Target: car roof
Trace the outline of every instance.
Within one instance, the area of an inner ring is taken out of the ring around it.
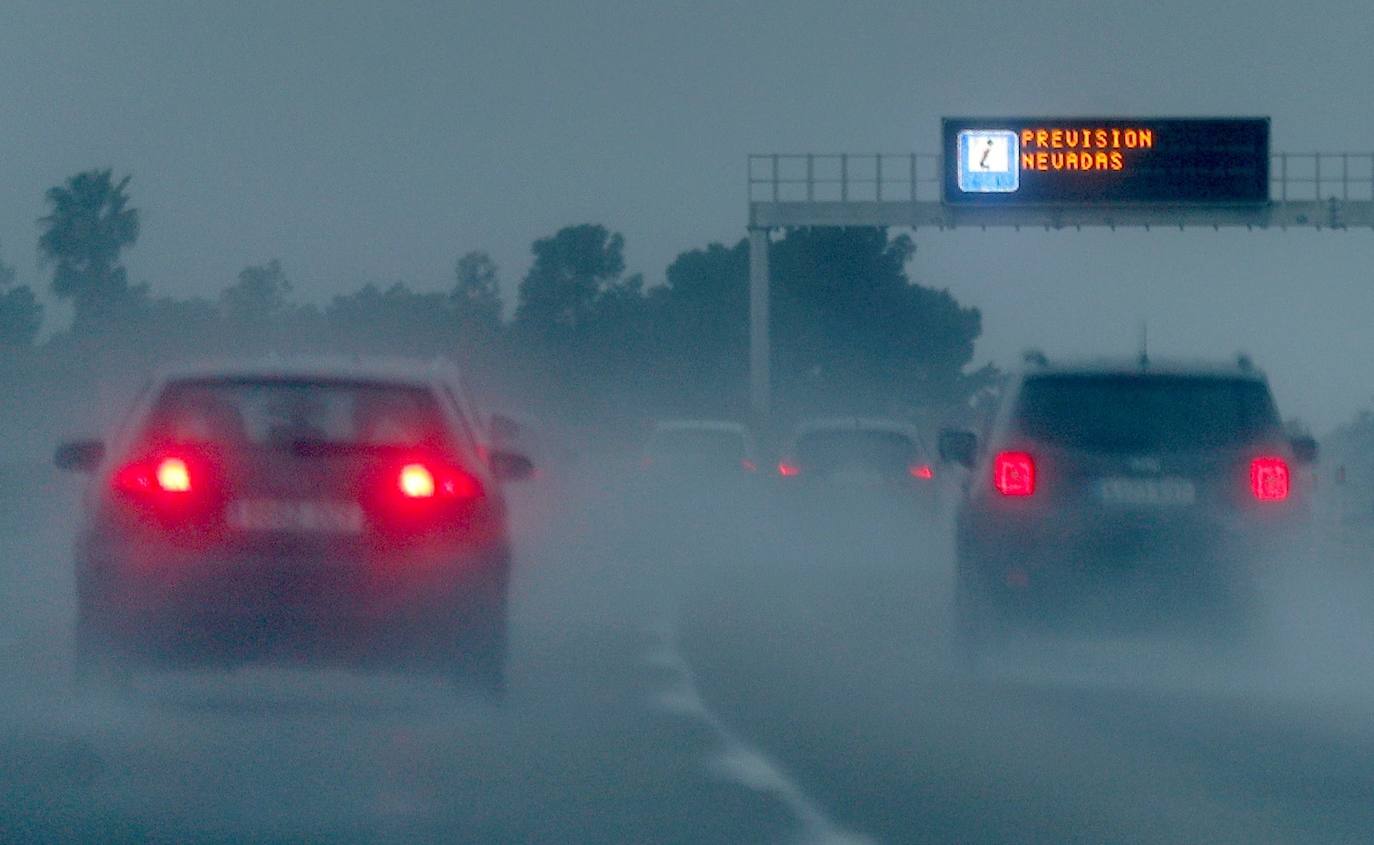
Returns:
[[[1229,362],[1178,359],[1150,360],[1143,364],[1139,360],[1103,358],[1061,362],[1057,361],[1039,365],[1031,364],[1022,369],[1022,376],[1027,379],[1042,375],[1061,376],[1112,376],[1135,377],[1158,376],[1237,379],[1265,381],[1265,374],[1245,359]]]
[[[656,432],[673,431],[710,431],[726,433],[747,434],[748,430],[744,424],[732,421],[693,419],[675,419],[673,420],[663,420],[656,422],[654,428]]]
[[[916,438],[917,430],[914,425],[896,420],[855,416],[816,418],[802,421],[795,426],[794,431],[796,436],[822,431],[882,431],[905,434]]]
[[[198,362],[161,367],[154,373],[154,380],[163,383],[204,380],[303,380],[380,382],[411,386],[431,386],[457,373],[452,364],[397,358],[371,358],[294,356]]]

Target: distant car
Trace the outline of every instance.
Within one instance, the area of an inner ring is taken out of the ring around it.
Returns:
[[[792,487],[823,485],[833,488],[909,493],[932,505],[936,496],[934,457],[926,447],[918,430],[910,424],[889,420],[858,417],[842,417],[804,421],[795,428],[785,447],[777,467],[778,476]]]
[[[533,468],[521,455],[497,451],[480,457],[473,423],[440,374],[423,366],[276,364],[172,370],[154,379],[114,440],[66,443],[56,453],[57,466],[91,473],[76,543],[76,657],[82,674],[121,672],[138,662],[228,664],[281,657],[403,667],[420,666],[500,690],[504,674],[510,556],[506,510],[500,481],[526,477]]]
[[[1031,629],[1086,625],[1088,630],[1175,631],[1182,629],[1225,638],[1251,633],[1258,622],[1258,561],[1274,552],[1305,517],[1307,504],[1295,480],[1300,466],[1315,459],[1315,442],[1286,438],[1265,377],[1244,359],[1235,366],[1161,366],[1149,363],[1058,366],[1037,362],[1011,382],[985,444],[970,432],[943,432],[939,449],[944,457],[972,468],[971,481],[956,513],[956,618],[958,641],[970,657]]]
[[[737,422],[710,420],[664,420],[656,424],[644,448],[640,464],[651,477],[676,481],[707,478],[739,479],[757,473],[757,454],[754,439],[747,426]]]

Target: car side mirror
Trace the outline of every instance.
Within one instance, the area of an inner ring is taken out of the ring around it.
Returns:
[[[527,480],[533,477],[535,473],[533,462],[527,457],[521,454],[498,450],[489,453],[489,465],[494,476],[500,481],[520,481]]]
[[[977,435],[970,431],[945,429],[940,432],[938,440],[938,450],[942,461],[949,463],[956,463],[971,469],[975,461],[977,444]]]
[[[104,458],[105,450],[103,442],[98,440],[80,440],[62,444],[56,450],[54,456],[54,466],[64,470],[87,473],[93,472],[99,465]]]
[[[1295,461],[1302,464],[1311,464],[1317,461],[1319,453],[1319,448],[1315,439],[1309,436],[1298,436],[1290,439],[1290,446]]]

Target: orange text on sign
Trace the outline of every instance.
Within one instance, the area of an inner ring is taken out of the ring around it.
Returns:
[[[1090,150],[1153,149],[1155,140],[1154,130],[1146,128],[1091,128],[1075,129],[1053,128],[1027,128],[1020,131],[1020,144],[1023,149],[1032,148],[1039,150]]]
[[[1154,130],[1145,128],[1086,128],[1068,129],[1062,128],[1027,128],[1020,131],[1020,169],[1035,171],[1122,171],[1126,163],[1123,151],[1154,149],[1155,142]]]
[[[1025,152],[1020,155],[1020,166],[1022,170],[1051,171],[1122,171],[1125,164],[1123,154],[1119,151],[1113,150],[1109,152],[1072,151],[1068,152]]]

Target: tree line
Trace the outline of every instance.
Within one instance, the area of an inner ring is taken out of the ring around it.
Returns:
[[[130,180],[106,169],[82,172],[47,191],[37,248],[53,294],[72,306],[72,324],[38,343],[43,311],[31,287],[17,284],[14,269],[0,261],[0,346],[6,351],[11,386],[23,383],[21,367],[46,376],[67,366],[97,376],[183,358],[267,353],[348,353],[455,357],[496,403],[591,420],[672,415],[747,416],[748,307],[748,242],[714,243],[678,254],[655,285],[625,268],[623,236],[597,224],[570,225],[532,242],[532,259],[507,318],[499,269],[485,252],[470,251],[457,258],[445,291],[421,291],[402,281],[366,285],[321,304],[296,301],[287,269],[276,258],[246,267],[215,297],[156,295],[147,283],[132,283],[121,259],[139,238],[142,220],[130,196]],[[770,246],[774,389],[783,413],[959,414],[991,387],[997,374],[989,367],[969,370],[982,323],[978,309],[962,305],[947,291],[916,283],[906,272],[916,248],[910,237],[877,228],[803,228],[784,231]]]

